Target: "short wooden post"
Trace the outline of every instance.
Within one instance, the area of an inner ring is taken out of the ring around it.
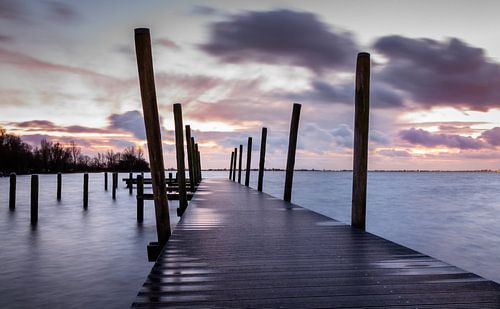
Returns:
[[[184,212],[188,205],[186,190],[185,167],[184,144],[183,124],[182,113],[182,108],[181,104],[177,103],[173,105],[175,132],[176,151],[178,187],[179,201],[179,207],[177,213],[180,217]]]
[[[147,141],[150,163],[154,197],[158,246],[154,249],[154,244],[150,247],[153,253],[150,257],[157,255],[169,238],[171,234],[166,185],[165,178],[161,134],[157,103],[155,86],[150,33],[149,29],[143,28],[139,28],[135,30],[135,43],[140,86]]]
[[[258,191],[262,193],[263,187],[263,180],[265,165],[266,142],[267,140],[267,128],[263,127],[262,130],[261,142],[260,149],[260,159],[259,163],[258,182]]]
[[[364,230],[366,226],[366,203],[367,181],[368,145],[369,125],[369,99],[370,77],[370,53],[359,53],[357,58],[356,73],[355,96],[355,115],[354,134],[353,173],[352,205],[351,222],[351,226]]]
[[[57,201],[59,201],[61,200],[62,190],[62,175],[61,173],[57,173]]]
[[[133,173],[130,172],[129,175],[129,183],[128,181],[129,187],[129,194],[132,195],[133,193]]]
[[[137,201],[137,222],[139,222],[139,223],[143,222],[144,214],[144,196],[143,198],[144,190],[144,185],[143,176],[138,174],[137,179],[137,186],[136,193],[137,193],[136,197]]]
[[[251,161],[252,143],[252,137],[248,137],[247,150],[247,156],[246,169],[245,182],[245,186],[249,186],[250,177],[251,167]]]
[[[84,175],[83,192],[83,208],[86,209],[88,208],[88,184],[89,176],[86,172]]]
[[[38,202],[39,184],[39,180],[38,175],[32,175],[31,178],[31,208],[31,224],[34,224],[33,225],[37,224],[38,218]]]
[[[190,190],[191,192],[195,192],[195,186],[193,161],[193,153],[191,141],[191,130],[190,125],[186,125],[185,127],[186,135],[186,146],[188,161],[189,176],[190,186]]]
[[[232,179],[235,183],[236,179],[236,165],[238,154],[238,148],[235,147],[234,150],[235,158],[234,156],[233,168],[233,172]]]
[[[288,152],[286,170],[285,184],[284,193],[284,201],[290,202],[291,200],[293,179],[293,174],[294,170],[296,149],[298,133],[301,105],[294,102],[290,130]]]
[[[242,164],[243,150],[243,145],[240,144],[239,149],[240,154],[239,158],[238,167],[238,183],[242,184],[241,183]]]
[[[230,163],[229,176],[229,180],[233,179],[232,178],[233,168],[234,152],[231,152],[231,159]]]
[[[116,198],[117,182],[117,174],[118,173],[114,172],[112,174],[112,199],[115,200]]]
[[[104,188],[106,192],[108,189],[108,172],[105,172],[104,175]]]
[[[14,210],[15,209],[16,199],[16,175],[15,173],[11,173],[10,176],[10,180],[9,199],[9,208],[10,210]]]

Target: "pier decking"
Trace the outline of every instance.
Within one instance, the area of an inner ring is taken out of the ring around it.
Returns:
[[[132,306],[153,308],[160,307],[209,308],[244,307],[291,308],[321,307],[338,308],[382,307],[455,308],[500,308],[500,285],[405,247],[279,199],[227,180],[209,179],[203,181],[190,204],[166,245]]]

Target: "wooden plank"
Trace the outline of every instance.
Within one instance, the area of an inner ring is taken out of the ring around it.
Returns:
[[[500,303],[500,288],[498,284],[418,252],[290,203],[224,179],[207,179],[200,184],[203,194],[196,193],[182,219],[178,224],[132,306],[149,308],[170,307],[191,308],[292,307],[296,308],[311,307],[398,307],[402,306],[452,308],[489,308]]]

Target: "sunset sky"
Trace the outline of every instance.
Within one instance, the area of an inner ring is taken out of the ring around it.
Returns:
[[[151,28],[158,100],[162,122],[166,167],[175,167],[172,104],[178,102],[183,104],[184,122],[191,125],[199,142],[205,168],[228,168],[231,149],[245,143],[248,135],[254,138],[254,159],[258,154],[261,126],[269,127],[267,167],[284,168],[292,103],[302,103],[302,110],[296,168],[352,169],[352,141],[355,61],[357,52],[366,51],[372,54],[370,144],[369,169],[500,169],[500,38],[498,34],[500,1],[254,1],[250,4],[240,1],[32,1],[0,0],[0,126],[35,145],[43,138],[64,143],[75,140],[87,155],[133,145],[145,146],[145,140],[133,39],[133,28],[146,27]]]

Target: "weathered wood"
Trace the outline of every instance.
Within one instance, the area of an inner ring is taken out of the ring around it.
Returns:
[[[235,157],[234,155],[233,170],[232,181],[235,181],[236,179],[236,164],[238,156],[238,150],[235,146],[234,151]]]
[[[182,108],[181,104],[177,103],[173,105],[175,129],[176,155],[177,163],[177,177],[178,181],[179,203],[179,207],[177,213],[181,216],[184,212],[188,205],[186,194],[186,185],[185,168],[184,145],[184,136],[183,131],[184,129],[182,115]]]
[[[232,178],[233,168],[234,152],[231,152],[230,168],[229,171],[229,180],[233,179]]]
[[[137,178],[137,188],[136,192],[137,194],[136,198],[137,202],[137,222],[141,223],[143,222],[144,214],[144,200],[142,197],[144,193],[144,186],[143,179],[144,179],[142,175],[138,175]]]
[[[199,143],[195,143],[195,149],[196,157],[197,169],[198,175],[197,180],[198,178],[198,183],[201,182],[202,178],[201,158],[199,149],[198,144]]]
[[[358,53],[356,69],[355,100],[354,138],[353,167],[352,207],[351,220],[352,226],[364,230],[366,226],[366,207],[367,173],[368,151],[369,119],[369,99],[370,77],[370,54],[366,53]]]
[[[164,168],[161,134],[155,88],[153,62],[152,58],[150,29],[140,28],[135,30],[135,42],[139,77],[143,110],[151,172],[151,177],[153,181],[153,186],[157,233],[159,246],[162,247],[171,235],[167,196],[166,192]]]
[[[129,194],[132,195],[133,193],[133,185],[132,181],[128,183]],[[133,180],[131,179],[133,179],[133,174],[131,171],[129,174],[129,179]]]
[[[104,188],[106,192],[108,189],[108,172],[105,172],[104,175]]]
[[[193,171],[193,152],[191,144],[191,130],[190,125],[186,125],[185,127],[186,135],[186,146],[188,161],[189,177],[190,187],[190,191],[193,192],[195,191],[195,185]]]
[[[14,210],[15,209],[16,201],[16,174],[11,172],[10,177],[9,198],[9,208],[10,210]]]
[[[61,200],[62,190],[62,175],[61,173],[57,173],[57,192],[56,197],[58,202],[59,201]]]
[[[241,183],[242,164],[243,150],[243,145],[240,144],[239,149],[240,154],[239,158],[238,167],[238,183],[242,184]]]
[[[113,172],[112,175],[112,199],[115,200],[116,198],[117,182],[117,173]]]
[[[284,200],[290,202],[291,200],[292,193],[293,175],[294,171],[296,150],[299,124],[301,105],[296,103],[293,104],[293,109],[290,128],[289,142],[288,151],[285,182],[284,195]]]
[[[199,182],[198,175],[199,175],[198,171],[197,156],[196,150],[195,147],[195,141],[194,137],[191,136],[191,144],[193,156],[193,165],[194,169],[193,170],[193,174],[194,182],[195,186],[197,186]]]
[[[32,225],[36,225],[38,221],[38,206],[39,184],[39,180],[38,175],[32,175],[31,178],[31,188],[30,205],[30,209],[31,217],[30,215],[31,223]]]
[[[260,159],[259,164],[258,181],[257,190],[262,193],[263,187],[263,181],[265,166],[265,155],[266,151],[267,133],[267,128],[263,126],[262,131],[260,149]]]
[[[246,167],[245,182],[245,186],[249,186],[250,179],[251,165],[251,161],[252,143],[252,137],[248,137],[247,148],[247,158]]]
[[[88,190],[89,176],[86,172],[84,175],[83,182],[83,208],[86,209],[88,208]]]

